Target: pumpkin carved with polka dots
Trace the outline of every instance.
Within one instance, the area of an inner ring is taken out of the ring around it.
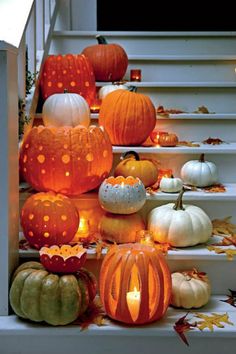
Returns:
[[[99,186],[108,175],[112,166],[112,147],[108,136],[102,127],[91,126],[87,128],[80,125],[73,127],[64,126],[62,127],[46,127],[42,126],[34,127],[25,135],[20,152],[20,171],[23,178],[37,191],[52,191],[70,196],[76,196],[93,189]]]
[[[58,245],[70,242],[73,238],[79,226],[79,213],[71,200],[65,196],[51,192],[45,193],[36,193],[29,197],[24,204],[21,213],[21,224],[23,231],[25,237],[32,246],[38,249],[44,246]]]
[[[70,54],[63,55],[49,55],[45,60],[41,77],[40,82],[41,94],[43,101],[53,94],[58,93],[63,93],[65,89],[72,93],[76,93],[84,97],[87,101],[90,106],[94,99],[96,92],[95,82],[95,78],[92,66],[90,62],[84,55],[80,54],[76,55]]]

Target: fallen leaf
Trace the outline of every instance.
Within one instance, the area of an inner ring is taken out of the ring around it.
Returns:
[[[217,246],[207,246],[207,248],[209,251],[213,251],[217,254],[226,254],[228,260],[232,261],[235,255],[236,257],[236,249],[227,249],[221,248]]]
[[[192,278],[197,279],[199,279],[205,282],[209,282],[208,278],[205,272],[199,272],[196,268],[192,268],[194,269],[187,271],[183,271],[184,274],[188,275]]]
[[[221,145],[219,144],[226,143],[224,141],[219,138],[213,138],[209,137],[209,138],[201,142],[204,144],[217,145]]]
[[[185,333],[195,328],[196,327],[196,323],[191,323],[185,318],[188,316],[188,312],[187,314],[180,318],[176,321],[173,327],[176,332],[182,340],[188,347],[189,345],[189,344],[185,335]]]
[[[219,328],[224,328],[224,327],[223,323],[231,325],[235,325],[230,321],[229,322],[229,317],[227,313],[223,314],[212,313],[211,315],[207,315],[199,313],[197,313],[196,312],[195,317],[202,319],[202,321],[197,321],[197,328],[201,330],[201,331],[205,329],[205,328],[209,328],[210,331],[213,331],[215,326]]]
[[[226,192],[226,187],[222,184],[217,184],[207,187],[202,187],[201,190],[208,193],[222,193]]]
[[[199,106],[197,110],[192,113],[196,113],[205,114],[216,113],[214,112],[209,112],[208,108],[207,107],[203,105],[204,106]]]
[[[225,300],[219,300],[226,303],[227,303],[232,306],[235,307],[236,307],[236,291],[229,289],[230,295],[227,295],[228,298]]]
[[[181,146],[192,147],[200,147],[200,144],[192,142],[193,141],[179,141],[177,144],[177,146]]]
[[[229,236],[222,236],[222,240],[216,243],[212,244],[214,246],[229,246],[231,245],[236,246],[236,234]]]
[[[22,250],[26,250],[30,249],[30,246],[27,240],[23,239],[19,241],[19,249]]]
[[[231,223],[230,221],[232,217],[230,216],[229,216],[222,219],[216,219],[212,220],[213,231],[213,235],[233,235],[235,232],[236,234],[236,225]]]
[[[176,108],[172,109],[171,108],[169,109],[165,109],[164,106],[158,106],[156,110],[157,114],[169,116],[167,115],[172,114],[176,114],[185,113],[185,112],[179,109],[174,109]]]

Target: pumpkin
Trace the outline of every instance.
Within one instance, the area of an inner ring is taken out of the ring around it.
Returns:
[[[67,195],[78,195],[98,187],[101,183],[108,175],[112,166],[112,147],[106,132],[101,128],[93,126],[86,128],[82,126],[70,127],[47,127],[40,126],[33,127],[25,137],[20,152],[20,167],[23,177],[32,187],[38,191],[46,191],[50,190]]]
[[[47,99],[50,96],[56,93],[63,93],[65,88],[71,92],[76,93],[84,97],[90,106],[93,101],[96,94],[95,79],[93,70],[92,66],[90,62],[85,56],[80,54],[78,55],[68,54],[64,55],[58,54],[60,55],[49,55],[44,62],[43,67],[40,83],[41,94],[43,101]]]
[[[82,125],[88,127],[90,123],[90,109],[88,104],[86,100],[81,96],[75,93],[68,93],[65,89],[64,93],[56,94],[51,95],[45,102],[43,106],[42,115],[43,122],[45,126],[52,125],[57,127],[62,126],[71,126]]]
[[[153,234],[154,240],[161,243],[167,243],[175,247],[182,247],[193,246],[198,244],[207,242],[212,233],[212,225],[211,221],[205,212],[199,207],[192,205],[182,205],[182,198],[184,191],[183,189],[179,195],[178,200],[174,203],[169,203],[155,208],[148,214],[148,228]]]
[[[121,158],[122,161],[117,165],[114,171],[114,176],[122,176],[126,177],[130,176],[137,177],[142,181],[145,187],[147,187],[153,185],[157,180],[158,174],[156,165],[150,160],[146,159],[140,159],[139,154],[134,151],[127,151]]]
[[[79,225],[79,215],[76,208],[69,198],[59,194],[55,194],[54,192],[49,192],[45,193],[38,193],[34,194],[27,199],[22,208],[20,218],[21,224],[25,238],[28,240],[29,244],[38,249],[44,246],[57,245],[70,242],[76,233]]]
[[[184,183],[194,186],[201,187],[205,187],[210,186],[218,182],[218,174],[217,167],[213,162],[205,161],[204,154],[201,154],[199,160],[191,160],[187,162],[182,166],[181,171],[181,178],[183,179]]]
[[[174,178],[173,175],[169,178],[170,177],[162,177],[160,181],[160,189],[162,192],[173,193],[179,192],[181,191],[183,187],[183,183],[181,179],[179,178]]]
[[[112,92],[118,89],[128,90],[130,88],[121,82],[114,82],[114,83],[103,86],[99,89],[98,94],[98,95],[101,100],[105,98],[105,96],[111,92]]]
[[[156,112],[153,104],[149,97],[143,94],[129,91],[127,90],[116,90],[107,95],[102,101],[99,114],[99,125],[103,126],[107,132],[113,145],[140,145],[146,140],[156,124]]]
[[[187,309],[194,308],[199,308],[205,305],[209,300],[211,293],[211,288],[209,280],[206,274],[202,272],[200,273],[195,269],[189,271],[175,272],[171,274],[172,280],[172,288],[171,305]]]
[[[171,281],[170,272],[166,262],[162,254],[153,247],[137,243],[132,244],[126,244],[113,246],[106,255],[102,263],[100,274],[100,297],[106,312],[111,318],[125,323],[134,324],[142,324],[152,322],[161,318],[165,313],[169,304],[171,293]]]
[[[103,36],[97,35],[96,38],[99,43],[85,48],[84,48],[82,52],[89,60],[92,64],[96,80],[97,81],[117,81],[122,80],[126,72],[128,65],[128,58],[126,53],[124,49],[120,45],[113,43],[108,44]]]
[[[159,137],[159,145],[163,147],[175,147],[178,143],[178,138],[176,134],[171,133],[168,133],[164,134],[160,134]]]
[[[141,230],[145,229],[145,224],[141,216],[136,213],[128,215],[119,215],[107,213],[101,218],[99,225],[99,229],[102,239],[113,242],[118,244],[121,243],[129,243],[138,242],[140,238],[138,234]]]
[[[12,308],[17,315],[22,318],[28,319],[35,322],[40,322],[44,321],[49,324],[55,326],[68,324],[72,322],[86,310],[90,302],[92,302],[96,293],[96,280],[93,274],[84,269],[82,269],[74,275],[59,275],[48,272],[39,262],[26,262],[17,269],[14,275],[10,290],[10,303]]]
[[[122,175],[117,177],[110,177],[104,180],[99,189],[99,201],[103,209],[109,212],[119,214],[131,214],[136,212],[142,208],[145,203],[146,199],[146,191],[144,186],[140,179],[129,176],[130,177],[124,178]]]

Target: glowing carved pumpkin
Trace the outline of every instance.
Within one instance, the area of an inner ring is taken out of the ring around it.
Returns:
[[[112,146],[106,133],[100,127],[90,126],[88,129],[82,126],[70,127],[47,127],[39,126],[34,128],[27,134],[21,147],[20,156],[20,169],[25,180],[34,188],[39,191],[46,191],[50,190],[67,195],[78,195],[93,189],[100,185],[102,181],[106,178],[112,166]]]
[[[171,290],[171,278],[169,269],[163,256],[153,247],[136,243],[134,244],[125,244],[112,247],[105,257],[103,261],[100,273],[100,296],[106,313],[112,318],[119,321],[131,324],[142,324],[151,322],[160,319],[165,313],[170,302]]]
[[[153,104],[149,97],[143,94],[127,91],[129,90],[117,90],[108,94],[102,101],[99,114],[99,125],[103,126],[107,132],[113,145],[139,145],[145,141],[154,128],[156,121],[156,112]]]
[[[45,193],[37,193],[28,198],[24,204],[21,213],[21,223],[25,238],[26,238],[31,245],[38,249],[44,246],[58,245],[67,243],[71,241],[76,233],[79,225],[79,215],[76,208],[69,198],[59,194],[55,194],[54,192],[49,192]]]
[[[97,35],[98,44],[97,44],[84,48],[82,52],[90,61],[93,67],[94,72],[96,81],[117,81],[122,80],[128,66],[128,58],[126,53],[124,49],[120,45],[113,43],[108,44],[103,36]]]
[[[44,101],[53,94],[58,93],[63,93],[65,88],[70,92],[77,93],[85,98],[89,105],[93,102],[96,92],[95,83],[95,79],[93,69],[88,59],[83,55],[65,54],[67,55],[49,55],[46,59],[44,63],[42,74],[40,82],[41,94]]]

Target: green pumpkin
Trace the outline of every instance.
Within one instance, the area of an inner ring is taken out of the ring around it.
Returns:
[[[26,262],[17,268],[13,276],[13,280],[10,291],[10,303],[15,313],[20,317],[28,319],[37,322],[45,321],[47,323],[53,325],[65,325],[72,322],[86,310],[89,304],[95,298],[97,286],[96,280],[94,275],[83,268],[74,275],[61,275],[50,273],[38,262]]]

